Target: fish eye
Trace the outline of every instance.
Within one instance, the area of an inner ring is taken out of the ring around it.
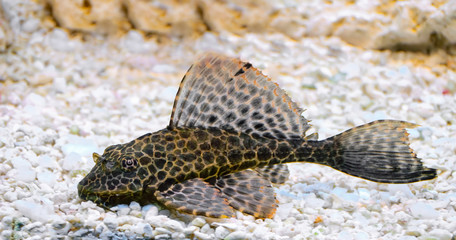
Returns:
[[[130,157],[126,157],[121,160],[121,165],[124,170],[129,171],[135,169],[138,165],[138,163],[136,159]]]

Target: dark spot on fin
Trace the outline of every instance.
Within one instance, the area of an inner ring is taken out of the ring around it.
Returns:
[[[235,76],[235,77],[244,73],[246,72],[241,68],[242,69],[240,69],[236,72],[234,76]]]
[[[246,70],[252,67],[252,64],[250,63],[245,63],[247,64],[243,64],[245,65],[243,66]]]

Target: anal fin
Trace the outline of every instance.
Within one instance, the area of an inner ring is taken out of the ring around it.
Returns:
[[[272,218],[276,211],[277,205],[273,189],[270,182],[262,177],[256,172],[250,169],[234,173],[220,177],[221,178],[216,179],[215,186],[220,189],[222,195],[234,209],[238,210],[244,213],[252,215],[257,218]]]
[[[234,213],[233,210],[218,189],[198,178],[194,178],[181,183],[175,184],[165,191],[155,191],[155,198],[167,207],[184,213],[215,218],[223,218],[234,217]]]
[[[264,178],[275,184],[283,184],[289,177],[289,173],[288,166],[285,164],[279,164],[275,165],[271,165],[259,168],[253,169],[257,172]]]

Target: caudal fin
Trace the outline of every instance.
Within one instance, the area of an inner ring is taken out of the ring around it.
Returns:
[[[377,182],[388,183],[408,183],[432,179],[436,177],[436,169],[428,168],[424,167],[421,161],[409,146],[407,128],[414,128],[419,125],[401,121],[387,120],[379,120],[346,131],[329,139],[333,141],[338,156],[334,166],[332,167],[351,175]]]

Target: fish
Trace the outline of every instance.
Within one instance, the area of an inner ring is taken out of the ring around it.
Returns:
[[[248,62],[214,53],[208,53],[199,58],[189,69],[181,81],[174,103],[169,125],[164,129],[144,135],[130,142],[108,146],[102,155],[93,152],[94,167],[78,184],[78,195],[82,200],[91,201],[100,206],[106,208],[135,201],[141,204],[155,203],[178,212],[212,218],[234,218],[237,211],[259,218],[273,218],[278,204],[272,184],[281,184],[288,180],[289,172],[286,163],[300,162],[321,164],[355,177],[381,183],[409,183],[433,179],[437,176],[436,169],[426,167],[409,146],[407,130],[419,126],[412,123],[396,120],[378,120],[359,126],[319,141],[314,134],[306,135],[306,131],[310,128],[309,121],[302,115],[303,111],[278,85]]]

